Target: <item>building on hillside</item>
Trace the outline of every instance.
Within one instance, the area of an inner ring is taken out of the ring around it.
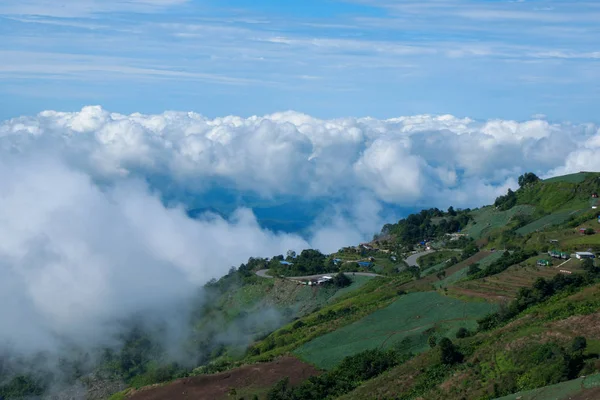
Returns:
[[[284,260],[280,261],[281,266],[282,265],[289,266],[293,265],[293,263],[286,261],[282,261]]]
[[[598,193],[594,192],[593,194],[592,192],[592,198],[599,198]]]
[[[318,285],[323,284],[328,282],[334,279],[330,276],[324,276],[320,278],[316,281],[317,286]]]
[[[364,261],[361,261],[357,262],[360,267],[366,268],[370,268],[373,264],[370,262]]]
[[[582,259],[595,258],[595,256],[593,253],[589,252],[576,252],[576,258],[578,259]]]
[[[551,264],[551,262],[549,260],[541,259],[537,261],[537,265],[540,266],[550,266]]]
[[[585,234],[585,232],[587,228],[580,228],[579,231],[580,233]]]
[[[456,241],[460,239],[461,237],[465,237],[469,235],[466,234],[458,233],[448,233],[445,235],[450,237],[449,241]]]
[[[342,259],[337,258],[333,259],[334,266],[335,264],[336,266],[342,263],[343,261]]]

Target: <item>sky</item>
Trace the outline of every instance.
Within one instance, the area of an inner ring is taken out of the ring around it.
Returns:
[[[123,113],[160,113],[166,110],[193,111],[212,118],[227,115],[251,116],[293,110],[324,119],[350,116],[383,118],[423,114],[447,114],[478,119],[496,118],[522,120],[542,114],[555,121],[598,122],[596,103],[600,90],[600,24],[600,4],[592,1],[559,1],[527,0],[501,1],[434,0],[430,1],[392,0],[316,0],[290,1],[254,0],[3,0],[0,5],[0,119],[35,114],[43,110],[76,111],[87,105],[98,105]]]

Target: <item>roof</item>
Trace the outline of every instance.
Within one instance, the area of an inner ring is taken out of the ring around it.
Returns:
[[[280,264],[285,265],[292,265],[294,264],[286,261],[280,261]]]
[[[590,252],[576,252],[576,255],[585,256],[594,256],[594,254]]]

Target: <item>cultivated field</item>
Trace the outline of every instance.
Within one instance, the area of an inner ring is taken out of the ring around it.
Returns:
[[[463,267],[463,268],[457,271],[452,274],[447,273],[447,277],[442,280],[434,283],[436,288],[446,287],[457,282],[466,277],[470,264]],[[488,255],[482,259],[478,263],[481,269],[497,260],[502,256],[502,252],[495,252]]]
[[[473,212],[474,222],[472,222],[462,231],[475,239],[479,239],[486,233],[492,230],[505,226],[509,223],[510,219],[517,215],[530,215],[535,211],[535,207],[526,205],[519,205],[521,206],[516,206],[506,211],[498,211],[492,206],[485,207]]]
[[[589,174],[587,173],[575,173],[573,174],[565,175],[551,178],[549,179],[544,180],[544,183],[556,183],[561,182],[577,184],[582,182],[586,179]]]
[[[495,400],[545,400],[549,399],[556,400],[591,400],[600,398],[600,373],[577,379],[529,391],[512,394]]]
[[[551,226],[560,224],[566,221],[573,215],[578,214],[582,210],[562,210],[549,215],[543,217],[531,223],[520,228],[516,231],[518,234],[525,235],[534,232],[538,230],[542,230],[546,228]]]
[[[401,289],[409,291],[416,290],[424,291],[431,290],[435,289],[435,283],[439,280],[434,273],[418,280],[409,282],[403,285]],[[493,253],[485,251],[481,251],[473,256],[450,267],[445,270],[448,277],[455,273],[464,269],[472,264],[479,262]]]
[[[288,376],[292,385],[297,385],[307,378],[320,374],[315,368],[292,357],[285,357],[271,362],[250,365],[213,375],[201,375],[174,381],[163,386],[151,387],[135,392],[124,398],[136,400],[192,399],[201,400],[213,400],[234,398],[236,399],[245,397],[250,398],[255,395],[265,395],[271,385]]]
[[[560,270],[575,272],[581,272],[581,261],[573,259],[559,267],[566,260],[554,260],[552,266],[546,267],[539,267],[535,265],[535,260],[548,257],[535,257],[523,263],[525,266],[516,265],[511,267],[499,274],[484,278],[470,281],[460,282],[454,286],[449,288],[450,293],[463,296],[482,298],[491,301],[505,301],[515,298],[519,290],[524,287],[530,287],[537,278],[551,278],[560,272]]]
[[[299,356],[320,368],[330,369],[336,365],[345,357],[368,349],[396,347],[405,352],[422,352],[428,348],[427,340],[430,335],[453,337],[460,327],[471,329],[476,328],[476,320],[496,309],[494,305],[482,302],[466,302],[441,295],[435,292],[420,292],[402,296],[388,307],[377,311],[354,323],[308,342],[293,352]]]

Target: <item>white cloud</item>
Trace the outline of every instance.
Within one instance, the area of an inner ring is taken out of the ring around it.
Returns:
[[[96,178],[113,180],[132,175],[139,176],[165,175],[180,186],[199,190],[212,184],[222,184],[240,191],[254,192],[263,197],[286,195],[307,198],[341,196],[354,192],[369,191],[377,200],[404,205],[460,202],[459,206],[475,206],[491,202],[494,191],[479,191],[480,195],[466,196],[474,179],[490,187],[500,187],[520,173],[530,170],[542,175],[553,169],[571,170],[588,162],[576,155],[598,141],[597,127],[589,124],[558,124],[539,119],[521,122],[505,120],[478,121],[446,115],[441,116],[421,115],[381,120],[370,118],[347,118],[323,121],[301,113],[289,112],[245,118],[234,116],[210,119],[194,113],[168,112],[158,115],[123,115],[109,112],[99,107],[86,107],[79,112],[72,113],[45,111],[36,116],[16,118],[0,124],[0,152],[30,153],[41,147],[61,156],[72,166]],[[569,161],[569,153],[581,161]],[[452,187],[451,198],[444,190]]]
[[[521,122],[499,120],[479,121],[451,116],[416,115],[384,120],[369,118],[347,118],[324,120],[291,111],[264,116],[207,118],[193,112],[167,112],[157,115],[121,115],[96,107],[86,107],[79,112],[46,111],[34,116],[0,122],[0,312],[5,328],[0,333],[0,343],[11,343],[15,349],[49,349],[63,337],[83,344],[110,337],[110,322],[134,312],[186,300],[199,285],[253,256],[270,256],[313,246],[327,252],[365,240],[396,217],[384,203],[417,207],[471,207],[489,203],[497,196],[516,186],[516,177],[527,170],[542,175],[600,169],[600,132],[595,124],[555,124],[539,119]],[[229,220],[206,216],[197,221],[189,218],[181,206],[164,206],[157,190],[175,187],[199,197],[215,186],[268,199],[317,200],[330,203],[304,238],[291,234],[277,234],[261,228],[250,209],[238,209]],[[147,188],[141,179],[156,176],[167,181],[168,185]]]
[[[0,14],[15,15],[27,15],[61,17],[82,17],[100,13],[121,12],[147,13],[160,11],[168,7],[177,6],[189,2],[189,0],[129,0],[125,1],[117,0],[55,0],[51,1],[43,0],[5,0],[0,6]]]
[[[198,287],[210,279],[224,275],[231,265],[237,265],[251,256],[268,256],[282,253],[291,248],[299,250],[309,245],[296,235],[278,235],[261,229],[250,210],[239,210],[228,222],[218,217],[191,220],[181,208],[167,208],[139,182],[125,180],[104,191],[93,183],[86,174],[72,170],[54,159],[21,156],[4,158],[0,165],[0,260],[0,319],[4,322],[0,334],[0,344],[9,344],[13,350],[31,352],[55,348],[64,338],[78,345],[101,344],[111,340],[111,324],[136,312],[159,309],[191,299]]]

